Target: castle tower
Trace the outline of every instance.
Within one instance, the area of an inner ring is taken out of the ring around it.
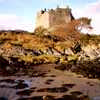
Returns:
[[[73,20],[75,18],[72,16],[71,9],[69,7],[63,8],[56,7],[58,8],[54,9],[50,9],[47,11],[46,9],[42,10],[41,11],[37,13],[36,25],[36,29],[38,27],[49,28],[54,26],[57,25],[65,24]]]

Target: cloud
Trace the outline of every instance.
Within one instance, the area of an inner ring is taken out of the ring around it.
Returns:
[[[29,19],[25,19],[23,15],[23,18],[22,16],[18,16],[15,14],[0,14],[0,29],[21,29],[31,31],[33,31],[34,26],[31,20]],[[82,16],[92,18],[92,25],[94,28],[95,29],[91,32],[94,33],[100,34],[100,27],[99,29],[100,23],[100,0],[98,1],[97,1],[93,3],[88,4],[85,6],[83,7],[85,8],[78,8],[71,10],[73,11],[73,15],[77,18],[82,17],[84,17]],[[58,0],[43,0],[41,1],[50,2],[55,2]],[[11,0],[0,0],[0,2],[7,1],[13,1]],[[33,20],[35,20],[34,18]]]
[[[3,23],[4,24],[9,23],[10,24],[16,21],[16,23],[19,19],[19,17],[13,14],[0,14],[0,24]]]
[[[91,13],[100,13],[100,1],[96,1],[98,2],[92,3],[90,4],[86,7],[88,12]]]
[[[20,18],[15,15],[11,14],[0,14],[0,26],[1,30],[3,27],[4,29],[8,28],[12,28],[18,23],[19,19]]]
[[[93,34],[95,33],[96,34],[100,34],[100,27],[99,29],[100,23],[100,1],[96,1],[98,2],[91,3],[86,5],[84,8],[76,9],[73,10],[73,14],[74,14],[76,18],[83,17],[87,17],[92,19],[91,25],[92,25],[94,29],[90,32]]]
[[[33,31],[33,24],[31,22],[24,20],[24,18],[23,17],[12,14],[0,14],[0,30],[6,30],[13,29],[11,30],[18,29],[30,31]]]

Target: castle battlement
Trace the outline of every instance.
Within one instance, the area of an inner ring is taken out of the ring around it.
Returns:
[[[69,22],[75,18],[72,16],[71,9],[69,7],[63,8],[56,7],[58,8],[54,9],[50,9],[46,10],[47,9],[41,10],[41,11],[37,13],[36,24],[36,28],[39,27],[49,28],[55,25],[64,24],[68,23]]]

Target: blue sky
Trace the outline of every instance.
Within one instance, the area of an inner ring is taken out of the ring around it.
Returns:
[[[43,8],[47,8],[47,9],[51,8],[55,8],[58,5],[62,6],[67,5],[69,5],[72,9],[73,13],[76,18],[78,17],[85,16],[89,17],[93,19],[93,25],[95,28],[95,30],[98,30],[99,29],[98,24],[99,26],[99,22],[95,19],[99,19],[100,15],[100,0],[0,0],[0,29],[22,29],[30,31],[33,31],[35,27],[35,22],[36,12]],[[63,3],[64,1],[64,5]]]

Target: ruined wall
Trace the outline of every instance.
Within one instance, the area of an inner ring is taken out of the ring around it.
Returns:
[[[72,19],[71,14],[71,10],[66,8],[58,8],[55,10],[50,10],[49,13],[50,17],[49,15],[50,27],[51,27],[55,25],[65,24],[71,21]]]
[[[37,16],[36,23],[36,27],[43,26],[41,27],[47,28],[51,27],[55,25],[58,25],[65,24],[71,21],[73,18],[71,11],[71,9],[69,8],[57,8],[54,10],[55,9],[51,9],[47,11],[42,13],[40,12]]]
[[[42,26],[42,27],[47,28],[49,27],[49,16],[48,12],[46,12],[42,14],[41,13],[40,11],[37,15],[36,22],[36,28]]]

